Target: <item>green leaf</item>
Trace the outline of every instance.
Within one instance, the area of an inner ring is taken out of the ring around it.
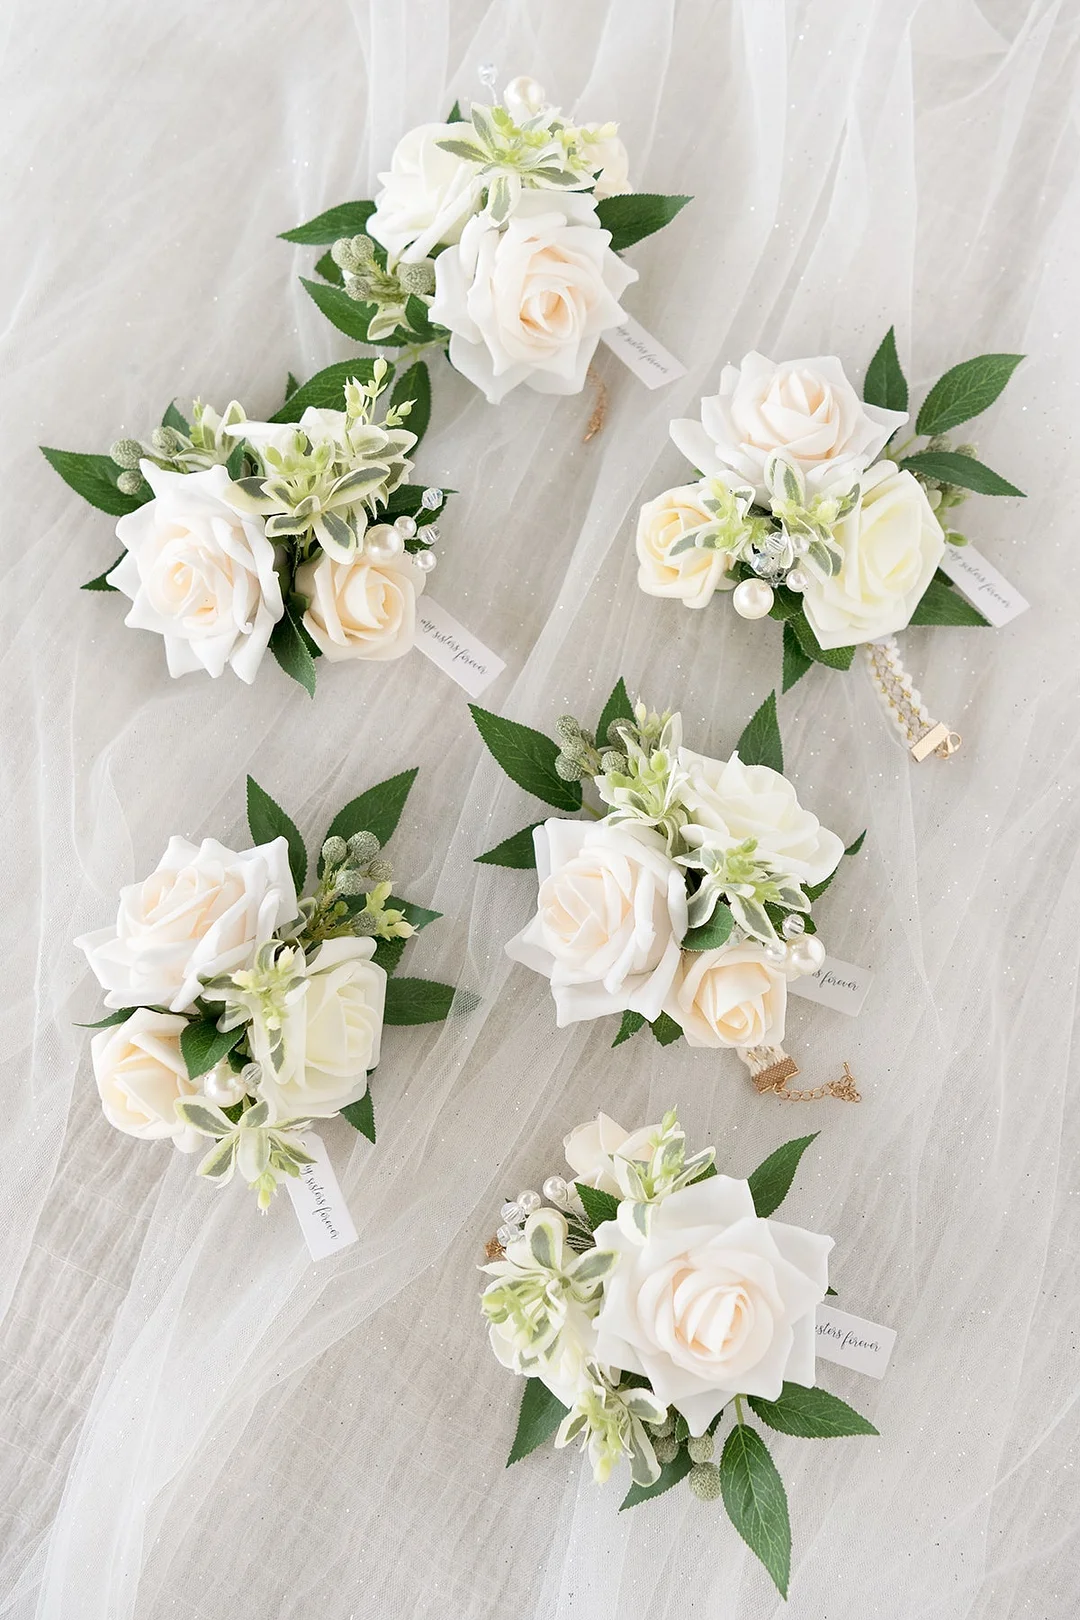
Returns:
[[[663,1046],[671,1044],[681,1038],[683,1031],[677,1022],[663,1011],[658,1018],[651,1023],[651,1029],[656,1040]]]
[[[387,903],[388,907],[400,910],[411,925],[419,931],[434,921],[440,919],[443,914],[437,911],[422,907],[392,894]]]
[[[392,978],[387,982],[384,1023],[388,1025],[404,1025],[426,1023],[445,1020],[449,1012],[455,995],[455,987],[444,983],[415,978]]]
[[[343,288],[301,277],[301,283],[320,310],[332,324],[355,341],[366,342],[372,306],[353,300]]]
[[[392,975],[400,964],[401,958],[408,941],[399,937],[387,940],[383,939],[378,940],[371,960],[384,969],[388,976]]]
[[[982,413],[997,399],[1024,355],[1018,354],[988,354],[963,362],[947,371],[932,387],[919,412],[916,423],[916,432],[921,435],[932,436],[944,433]]]
[[[431,411],[431,387],[428,369],[424,361],[418,361],[398,377],[391,396],[391,405],[399,405],[408,400],[413,400],[413,409],[405,419],[404,426],[421,440],[426,432],[429,424]]]
[[[582,794],[580,783],[563,781],[554,768],[559,749],[553,741],[536,730],[485,710],[478,705],[470,703],[469,708],[486,746],[506,773],[516,784],[557,809],[574,811],[581,808]]]
[[[758,1217],[766,1218],[776,1210],[787,1195],[802,1155],[819,1133],[815,1132],[807,1136],[791,1140],[777,1149],[765,1159],[747,1179]]]
[[[161,425],[165,427],[171,427],[186,435],[188,434],[190,425],[187,420],[178,409],[174,402],[170,402],[163,415]]]
[[[686,1477],[693,1465],[692,1460],[685,1449],[680,1449],[672,1461],[662,1466],[659,1478],[649,1486],[632,1485],[620,1506],[619,1512],[656,1497],[680,1482]]]
[[[746,726],[736,746],[740,760],[746,765],[763,764],[779,773],[783,773],[783,760],[782,743],[778,723],[775,691],[770,693]]]
[[[900,463],[900,467],[914,473],[985,495],[1023,497],[1025,493],[974,458],[954,451],[938,451],[926,450],[905,458]]]
[[[782,692],[786,694],[802,677],[813,666],[814,660],[804,651],[790,619],[783,624],[783,665]]]
[[[624,680],[620,677],[603,710],[596,731],[597,746],[601,752],[608,746],[608,729],[614,721],[622,719],[633,721],[633,706],[628,694]]]
[[[343,272],[334,260],[331,252],[327,250],[316,262],[314,267],[316,274],[326,281],[334,285],[344,287],[344,279]]]
[[[285,393],[286,401],[300,386],[299,381],[290,370],[287,374]]]
[[[718,903],[712,916],[707,923],[695,928],[688,930],[681,943],[683,949],[693,951],[705,951],[719,948],[726,944],[734,928],[734,918],[730,909],[726,904]]]
[[[805,655],[814,661],[832,669],[843,670],[850,668],[856,649],[853,645],[834,649],[823,649],[802,611],[788,621],[792,628]]]
[[[351,1125],[373,1143],[377,1140],[370,1084],[363,1097],[358,1101],[340,1110],[341,1116]]]
[[[429,317],[429,306],[417,294],[410,294],[406,300],[405,311],[409,329],[419,339],[424,342],[434,342],[439,340],[440,330],[433,325]]]
[[[291,604],[286,601],[282,618],[275,624],[269,639],[269,648],[283,671],[297,682],[313,697],[316,683],[315,663],[302,630],[300,620]]]
[[[187,1067],[189,1079],[194,1080],[213,1069],[238,1043],[246,1032],[243,1025],[224,1033],[219,1032],[213,1016],[189,1021],[181,1032],[180,1041],[181,1053]]]
[[[74,1027],[96,1030],[116,1026],[127,1021],[137,1009],[133,1006],[114,1011],[99,1021],[88,1023],[76,1023]]]
[[[661,229],[671,222],[692,197],[684,195],[671,196],[632,193],[608,197],[597,204],[597,213],[602,227],[611,233],[611,249],[619,252]]]
[[[271,842],[280,836],[284,836],[288,844],[288,859],[297,895],[301,896],[307,873],[307,853],[303,839],[290,817],[249,774],[247,780],[247,812],[249,831],[256,846]]]
[[[912,625],[965,626],[987,626],[989,622],[968,600],[955,590],[945,576],[939,572],[935,575],[913,613],[910,621]]]
[[[617,1220],[619,1200],[613,1195],[601,1189],[591,1187],[576,1181],[575,1186],[583,1206],[590,1230],[594,1231],[604,1222]]]
[[[411,788],[417,775],[417,768],[412,768],[374,786],[349,802],[337,813],[326,832],[323,841],[332,836],[338,836],[348,840],[354,833],[367,830],[373,833],[384,847],[390,840],[397,827]]]
[[[516,1433],[507,1461],[507,1467],[528,1455],[551,1436],[557,1429],[569,1411],[538,1378],[528,1378],[523,1392]]]
[[[762,1421],[779,1432],[801,1438],[837,1438],[862,1435],[878,1435],[877,1429],[845,1402],[822,1388],[807,1388],[799,1384],[784,1382],[780,1396],[775,1402],[752,1396],[748,1397],[749,1404]]]
[[[623,1013],[619,1031],[615,1039],[612,1043],[613,1048],[621,1044],[633,1036],[648,1022],[643,1015],[628,1009]]]
[[[723,1501],[732,1524],[765,1567],[783,1598],[787,1597],[790,1569],[791,1533],[785,1489],[768,1450],[759,1435],[745,1424],[737,1423],[726,1439],[720,1459],[720,1478]]]
[[[536,867],[536,855],[532,832],[541,823],[534,823],[524,828],[519,832],[504,840],[490,850],[475,858],[477,863],[493,864],[512,868],[527,869]]]
[[[117,588],[108,582],[107,575],[115,569],[127,553],[123,551],[118,558],[101,574],[95,578],[83,584],[80,589],[90,591],[117,592]]]
[[[318,245],[331,244],[340,238],[364,233],[367,221],[376,208],[372,201],[356,201],[341,204],[331,208],[307,222],[284,233],[280,233],[280,239],[303,245]]]
[[[909,396],[908,385],[898,358],[894,328],[890,327],[867,368],[863,395],[865,402],[871,405],[895,411],[907,412]]]
[[[455,100],[453,106],[447,119],[447,123],[466,122],[461,111],[459,100]]]
[[[96,508],[117,517],[132,513],[152,497],[148,486],[146,495],[126,495],[117,488],[117,480],[122,470],[107,456],[74,452],[41,446],[42,453],[59,476],[78,494]]]
[[[307,406],[343,410],[345,405],[344,389],[346,384],[353,379],[365,384],[373,380],[374,360],[369,357],[355,357],[348,360],[336,362],[317,373],[302,385],[294,386],[283,405],[269,420],[276,423],[297,422]]]

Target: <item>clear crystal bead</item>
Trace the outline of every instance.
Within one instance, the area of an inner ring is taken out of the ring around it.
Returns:
[[[520,1224],[524,1217],[524,1213],[516,1202],[510,1201],[504,1203],[500,1211],[500,1217],[504,1222]]]
[[[782,932],[785,938],[790,940],[801,936],[805,931],[805,922],[803,916],[797,913],[792,913],[784,919],[782,926]]]
[[[437,511],[444,502],[444,493],[440,488],[430,487],[425,489],[421,498],[421,506],[428,511]]]
[[[514,1226],[502,1225],[497,1229],[496,1236],[497,1240],[504,1249],[520,1235],[520,1229]]]

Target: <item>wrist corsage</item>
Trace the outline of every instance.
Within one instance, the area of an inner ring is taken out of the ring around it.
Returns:
[[[303,840],[288,815],[249,777],[247,818],[255,847],[236,852],[209,838],[197,846],[175,835],[153,873],[122,891],[115,925],[77,939],[114,1012],[96,1024],[91,1046],[94,1073],[106,1119],[118,1130],[143,1140],[169,1139],[183,1153],[211,1146],[196,1173],[223,1184],[238,1170],[266,1209],[280,1180],[311,1162],[300,1139],[312,1120],[339,1114],[374,1143],[376,1130],[368,1077],[379,1061],[384,1025],[441,1021],[449,1013],[455,988],[431,980],[392,977],[410,936],[440,915],[392,896],[392,872],[381,852],[400,816],[417,771],[410,769],[352,800],[334,819],[320,850],[314,893],[300,900],[309,866]]]
[[[58,474],[91,504],[119,518],[115,533],[126,549],[113,565],[82,588],[121,592],[132,600],[124,623],[163,636],[170,676],[203,671],[217,678],[227,668],[250,685],[268,647],[286,673],[314,694],[318,656],[330,661],[394,659],[410,651],[416,636],[416,601],[436,560],[434,519],[443,506],[444,491],[408,483],[412,453],[427,426],[427,405],[411,394],[408,376],[400,381],[379,421],[376,404],[393,379],[393,368],[383,359],[359,359],[329,367],[301,387],[290,377],[287,401],[269,422],[250,421],[235,400],[221,414],[197,400],[190,422],[171,404],[147,443],[122,438],[107,456],[43,449]]]
[[[762,1091],[798,1070],[783,1050],[788,984],[820,970],[826,957],[811,915],[812,902],[827,888],[846,849],[839,837],[799,804],[794,786],[785,777],[774,693],[756,712],[728,760],[717,760],[683,747],[681,715],[652,713],[643,702],[632,704],[620,679],[593,733],[569,715],[557,721],[558,743],[527,727],[470,705],[487,748],[514,782],[560,811],[584,811],[592,820],[552,818],[524,829],[477,859],[497,866],[536,867],[540,881],[536,916],[506,947],[507,955],[549,978],[560,1027],[621,1012],[616,1046],[647,1025],[663,1045],[684,1037],[693,1047],[736,1049]],[[861,835],[845,853],[858,852]]]
[[[508,86],[502,104],[472,104],[468,121],[455,103],[448,122],[421,125],[400,140],[375,200],[341,204],[283,235],[292,243],[329,247],[315,267],[320,279],[302,281],[311,298],[334,325],[360,343],[401,347],[411,355],[445,348],[451,363],[495,404],[519,384],[547,394],[580,393],[599,338],[627,320],[618,300],[638,274],[618,256],[625,249],[669,223],[689,198],[633,193],[629,187],[627,154],[613,123],[576,125],[547,103],[543,89],[531,79],[517,78]],[[419,359],[408,373],[426,393],[430,381]]]
[[[955,576],[976,600],[988,602],[985,571],[958,560],[968,540],[953,526],[957,507],[972,493],[1019,497],[1022,492],[976,459],[973,444],[952,442],[952,431],[993,404],[1023,356],[988,354],[955,366],[934,383],[918,413],[912,435],[893,443],[908,418],[908,390],[891,328],[868,368],[861,402],[835,356],[776,364],[755,351],[723,371],[719,393],[701,401],[701,420],[673,420],[670,436],[698,471],[698,481],[669,490],[641,508],[636,535],[640,588],[650,595],[675,598],[691,609],[705,608],[717,591],[729,592],[735,612],[746,619],[769,617],[783,622],[783,690],[787,690],[816,663],[846,671],[862,644],[876,685],[915,758],[953,753],[960,739],[931,719],[900,661],[894,636],[909,625],[980,626],[990,622],[952,583]]]
[[[690,1157],[674,1111],[659,1124],[629,1134],[604,1115],[572,1132],[564,1146],[573,1181],[554,1174],[543,1183],[543,1197],[529,1189],[502,1207],[503,1224],[488,1247],[488,1284],[480,1300],[493,1351],[502,1365],[527,1379],[510,1464],[554,1435],[556,1448],[580,1441],[601,1484],[625,1461],[633,1483],[621,1506],[634,1507],[686,1479],[699,1500],[721,1499],[734,1525],[786,1598],[789,1578],[791,1537],[785,1489],[759,1430],[748,1421],[749,1412],[782,1435],[829,1438],[877,1434],[876,1429],[838,1397],[816,1387],[816,1310],[829,1293],[828,1260],[832,1238],[769,1219],[785,1197],[810,1136],[786,1143],[745,1180],[717,1174],[712,1147]],[[718,1431],[729,1415],[733,1421],[721,1443]]]

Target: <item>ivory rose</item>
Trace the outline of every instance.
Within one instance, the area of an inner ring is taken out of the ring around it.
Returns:
[[[415,642],[416,599],[423,591],[426,577],[407,553],[376,562],[362,554],[343,562],[324,553],[296,570],[296,589],[309,600],[302,623],[327,660],[392,660],[408,652]]]
[[[813,567],[805,569],[809,582],[803,597],[804,612],[822,648],[856,645],[885,636],[905,628],[934,575],[946,548],[944,533],[917,478],[889,461],[880,461],[863,476],[861,500],[853,512],[833,529],[833,538],[844,554],[839,574],[824,580]]]
[[[680,1025],[690,1047],[746,1048],[782,1044],[786,1018],[787,978],[782,968],[768,959],[761,943],[751,939],[701,952],[684,951],[664,1009]]]
[[[651,829],[632,825],[587,824],[553,818],[533,831],[540,882],[537,916],[506,947],[507,955],[550,978],[559,1027],[615,1011],[634,1010],[651,1020],[658,1016],[679,962],[679,945],[688,924],[684,874],[668,856],[663,839]]]
[[[234,487],[223,465],[190,474],[173,473],[144,460],[140,468],[156,497],[118,520],[116,532],[127,551],[108,576],[108,583],[132,599],[124,624],[163,636],[169,673],[174,677],[202,669],[216,679],[228,665],[245,683],[252,683],[274,627],[284,610],[273,547],[258,516],[236,509],[231,498]]]
[[[771,453],[779,452],[805,475],[811,496],[828,485],[852,484],[869,465],[908,415],[863,403],[848,380],[839,359],[833,356],[776,363],[753,351],[737,366],[724,367],[718,393],[701,401],[701,420],[677,419],[671,423],[671,437],[683,453],[706,476],[730,469],[757,489],[759,500],[767,500],[764,467]]]
[[[600,166],[593,189],[593,195],[597,201],[616,195],[626,194],[632,190],[629,179],[629,157],[626,147],[615,131],[618,126],[587,123],[581,127],[581,132],[591,137],[587,149],[590,160]]]
[[[250,1027],[251,1053],[262,1069],[259,1094],[269,1101],[273,1118],[328,1117],[365,1096],[368,1073],[379,1061],[387,976],[384,969],[371,960],[375,949],[374,939],[349,937],[324,941],[308,965],[303,983],[288,995],[277,1054],[272,1051],[277,1034],[268,1030],[256,1011]]]
[[[734,752],[726,763],[681,747],[678,760],[689,776],[680,796],[689,814],[689,832],[691,841],[701,833],[700,842],[714,842],[713,833],[738,842],[752,837],[758,841],[758,853],[772,860],[783,872],[802,883],[819,884],[835,870],[844,852],[843,841],[800,805],[792,782],[766,765],[745,765]]]
[[[616,1158],[627,1161],[639,1158],[647,1160],[651,1155],[650,1142],[659,1134],[661,1127],[648,1126],[629,1134],[612,1119],[601,1112],[596,1119],[576,1127],[564,1140],[564,1153],[575,1180],[619,1197],[626,1196],[626,1191],[618,1179]]]
[[[524,191],[502,229],[487,215],[474,216],[465,226],[459,243],[441,253],[435,262],[436,288],[430,319],[452,331],[448,354],[453,365],[485,392],[489,402],[496,403],[521,382],[539,392],[563,394],[579,393],[602,332],[620,324],[626,318],[617,300],[638,275],[610,250],[610,233],[601,228],[593,198],[576,193],[558,195],[545,191]]]
[[[636,550],[639,561],[638,584],[642,591],[652,596],[678,598],[687,608],[705,608],[717,589],[731,589],[734,583],[728,576],[732,555],[722,550],[689,547],[672,557],[671,549],[676,542],[713,522],[713,513],[703,504],[708,492],[708,485],[696,484],[676,487],[647,502],[640,510],[636,534]]]
[[[826,1295],[831,1238],[756,1215],[749,1183],[719,1175],[669,1195],[653,1208],[648,1237],[643,1241],[628,1235],[616,1221],[602,1223],[595,1232],[597,1248],[617,1251],[618,1259],[607,1279],[596,1325],[596,1360],[646,1377],[659,1401],[681,1411],[693,1435],[699,1435],[735,1393],[776,1400],[785,1380],[811,1387],[815,1384],[815,1310]]]
[[[202,980],[244,967],[278,926],[297,915],[297,898],[288,862],[288,845],[284,838],[238,853],[209,838],[198,846],[174,835],[154,872],[141,882],[123,887],[115,926],[83,935],[74,943],[85,952],[92,971],[106,991],[105,1004],[115,1009],[156,1003],[178,1013],[190,1008],[200,993]]]
[[[149,1008],[137,1008],[123,1024],[97,1032],[90,1043],[93,1069],[106,1120],[120,1132],[145,1140],[170,1138],[181,1151],[193,1152],[203,1139],[178,1119],[174,1106],[176,1100],[199,1094],[206,1077],[197,1082],[190,1081],[180,1046],[180,1036],[189,1021],[180,1015],[160,1013]]]
[[[368,234],[385,247],[391,261],[415,263],[427,258],[437,245],[458,243],[464,224],[475,209],[483,182],[477,164],[442,150],[437,142],[460,138],[461,128],[452,124],[425,124],[411,130],[397,143],[389,171],[378,174],[382,189],[375,196],[375,211],[369,216],[366,227]]]

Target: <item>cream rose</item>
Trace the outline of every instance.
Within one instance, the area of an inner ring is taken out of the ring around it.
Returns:
[[[174,677],[202,669],[217,678],[228,665],[246,683],[252,683],[274,627],[284,611],[273,546],[266,536],[261,518],[237,510],[231,503],[232,483],[223,465],[192,474],[172,473],[143,460],[140,467],[156,498],[119,519],[115,532],[127,550],[107,581],[133,601],[124,624],[154,632],[164,637],[168,671]]]
[[[344,938],[325,941],[310,963],[298,994],[290,991],[280,1034],[280,1052],[272,1057],[270,1035],[256,1015],[250,1027],[251,1052],[263,1071],[258,1091],[270,1104],[274,1118],[328,1117],[362,1098],[368,1086],[368,1073],[379,1061],[387,975],[372,959],[376,943],[370,938]]]
[[[690,1047],[745,1048],[782,1044],[786,1017],[787,979],[782,967],[769,960],[760,942],[750,939],[703,952],[684,951],[664,1009],[680,1025]]]
[[[639,561],[638,586],[647,595],[680,599],[688,608],[698,609],[706,606],[717,589],[731,589],[734,583],[729,577],[730,553],[691,546],[672,557],[671,549],[679,540],[714,521],[713,515],[703,503],[708,494],[706,484],[684,485],[667,491],[645,504],[640,510],[636,535],[636,550]]]
[[[442,150],[437,142],[461,138],[461,127],[451,124],[426,124],[409,131],[399,142],[392,157],[390,171],[378,174],[382,189],[375,196],[375,211],[368,217],[366,232],[385,247],[391,261],[418,262],[428,257],[437,245],[458,243],[465,222],[475,212],[483,182],[477,164]]]
[[[209,838],[198,846],[174,835],[154,872],[141,882],[123,888],[115,926],[84,935],[74,943],[85,952],[92,971],[106,991],[105,1004],[113,1009],[159,1003],[178,1013],[190,1008],[201,991],[201,980],[244,967],[277,927],[297,916],[297,899],[288,861],[288,847],[285,838],[238,853]]]
[[[625,1234],[617,1221],[603,1223],[595,1233],[597,1247],[616,1251],[620,1257],[607,1279],[597,1323],[597,1360],[646,1377],[659,1400],[681,1411],[693,1435],[700,1435],[735,1393],[776,1400],[785,1381],[812,1387],[815,1382],[815,1310],[826,1295],[831,1238],[757,1216],[748,1183],[719,1175],[670,1195],[654,1207],[649,1234],[643,1243]]]
[[[416,599],[424,590],[425,576],[407,553],[377,562],[361,553],[351,561],[341,561],[324,554],[296,570],[296,588],[309,602],[303,618],[304,626],[327,660],[390,660],[406,654],[415,642]]]
[[[540,884],[537,916],[505,948],[509,957],[550,978],[559,1027],[631,1008],[651,1020],[658,1016],[679,961],[679,945],[688,924],[684,875],[668,856],[663,839],[650,829],[628,825],[587,824],[552,818],[533,832]]]
[[[546,394],[579,393],[602,332],[620,324],[626,318],[617,300],[638,275],[610,250],[610,233],[601,228],[593,198],[579,194],[554,195],[549,191],[525,191],[502,229],[487,215],[476,216],[465,226],[458,245],[441,253],[436,261],[436,290],[430,318],[451,331],[449,360],[496,404],[519,383]]]
[[[838,575],[822,580],[812,565],[804,570],[809,580],[802,606],[822,648],[855,645],[889,635],[906,627],[940,563],[946,544],[943,531],[917,478],[887,460],[875,464],[863,477],[860,504],[832,531],[845,559]]]
[[[834,483],[852,483],[873,460],[895,430],[907,420],[907,414],[865,404],[858,397],[836,357],[829,356],[776,364],[754,351],[738,366],[724,367],[718,394],[701,400],[701,422],[681,418],[671,422],[671,438],[702,474],[711,475],[728,468],[756,487],[759,499],[767,500],[763,469],[771,453],[778,452],[805,474],[811,495]]]
[[[199,1094],[207,1077],[191,1082],[181,1051],[180,1036],[189,1021],[183,1017],[138,1007],[122,1025],[100,1031],[90,1041],[93,1069],[105,1117],[113,1127],[128,1135],[145,1140],[170,1138],[181,1151],[191,1152],[204,1143],[199,1134],[179,1121],[173,1105],[177,1100]]]
[[[735,752],[725,763],[680,747],[679,762],[689,776],[680,796],[689,813],[691,841],[710,842],[709,833],[728,836],[738,842],[752,837],[757,840],[759,853],[771,859],[783,872],[804,883],[817,884],[834,872],[845,850],[842,840],[799,804],[795,788],[786,777],[764,765],[745,765]]]
[[[600,167],[593,189],[593,195],[597,201],[616,195],[626,194],[632,190],[629,179],[629,158],[626,147],[616,133],[610,133],[602,136],[598,133],[605,128],[615,131],[615,125],[605,126],[593,122],[581,126],[581,132],[592,137],[586,148],[589,158]]]
[[[606,1115],[600,1112],[595,1120],[579,1126],[564,1139],[564,1153],[575,1180],[619,1197],[626,1197],[626,1191],[618,1179],[616,1159],[627,1161],[639,1160],[648,1161],[653,1151],[649,1143],[660,1134],[661,1126],[647,1126],[631,1134]]]

